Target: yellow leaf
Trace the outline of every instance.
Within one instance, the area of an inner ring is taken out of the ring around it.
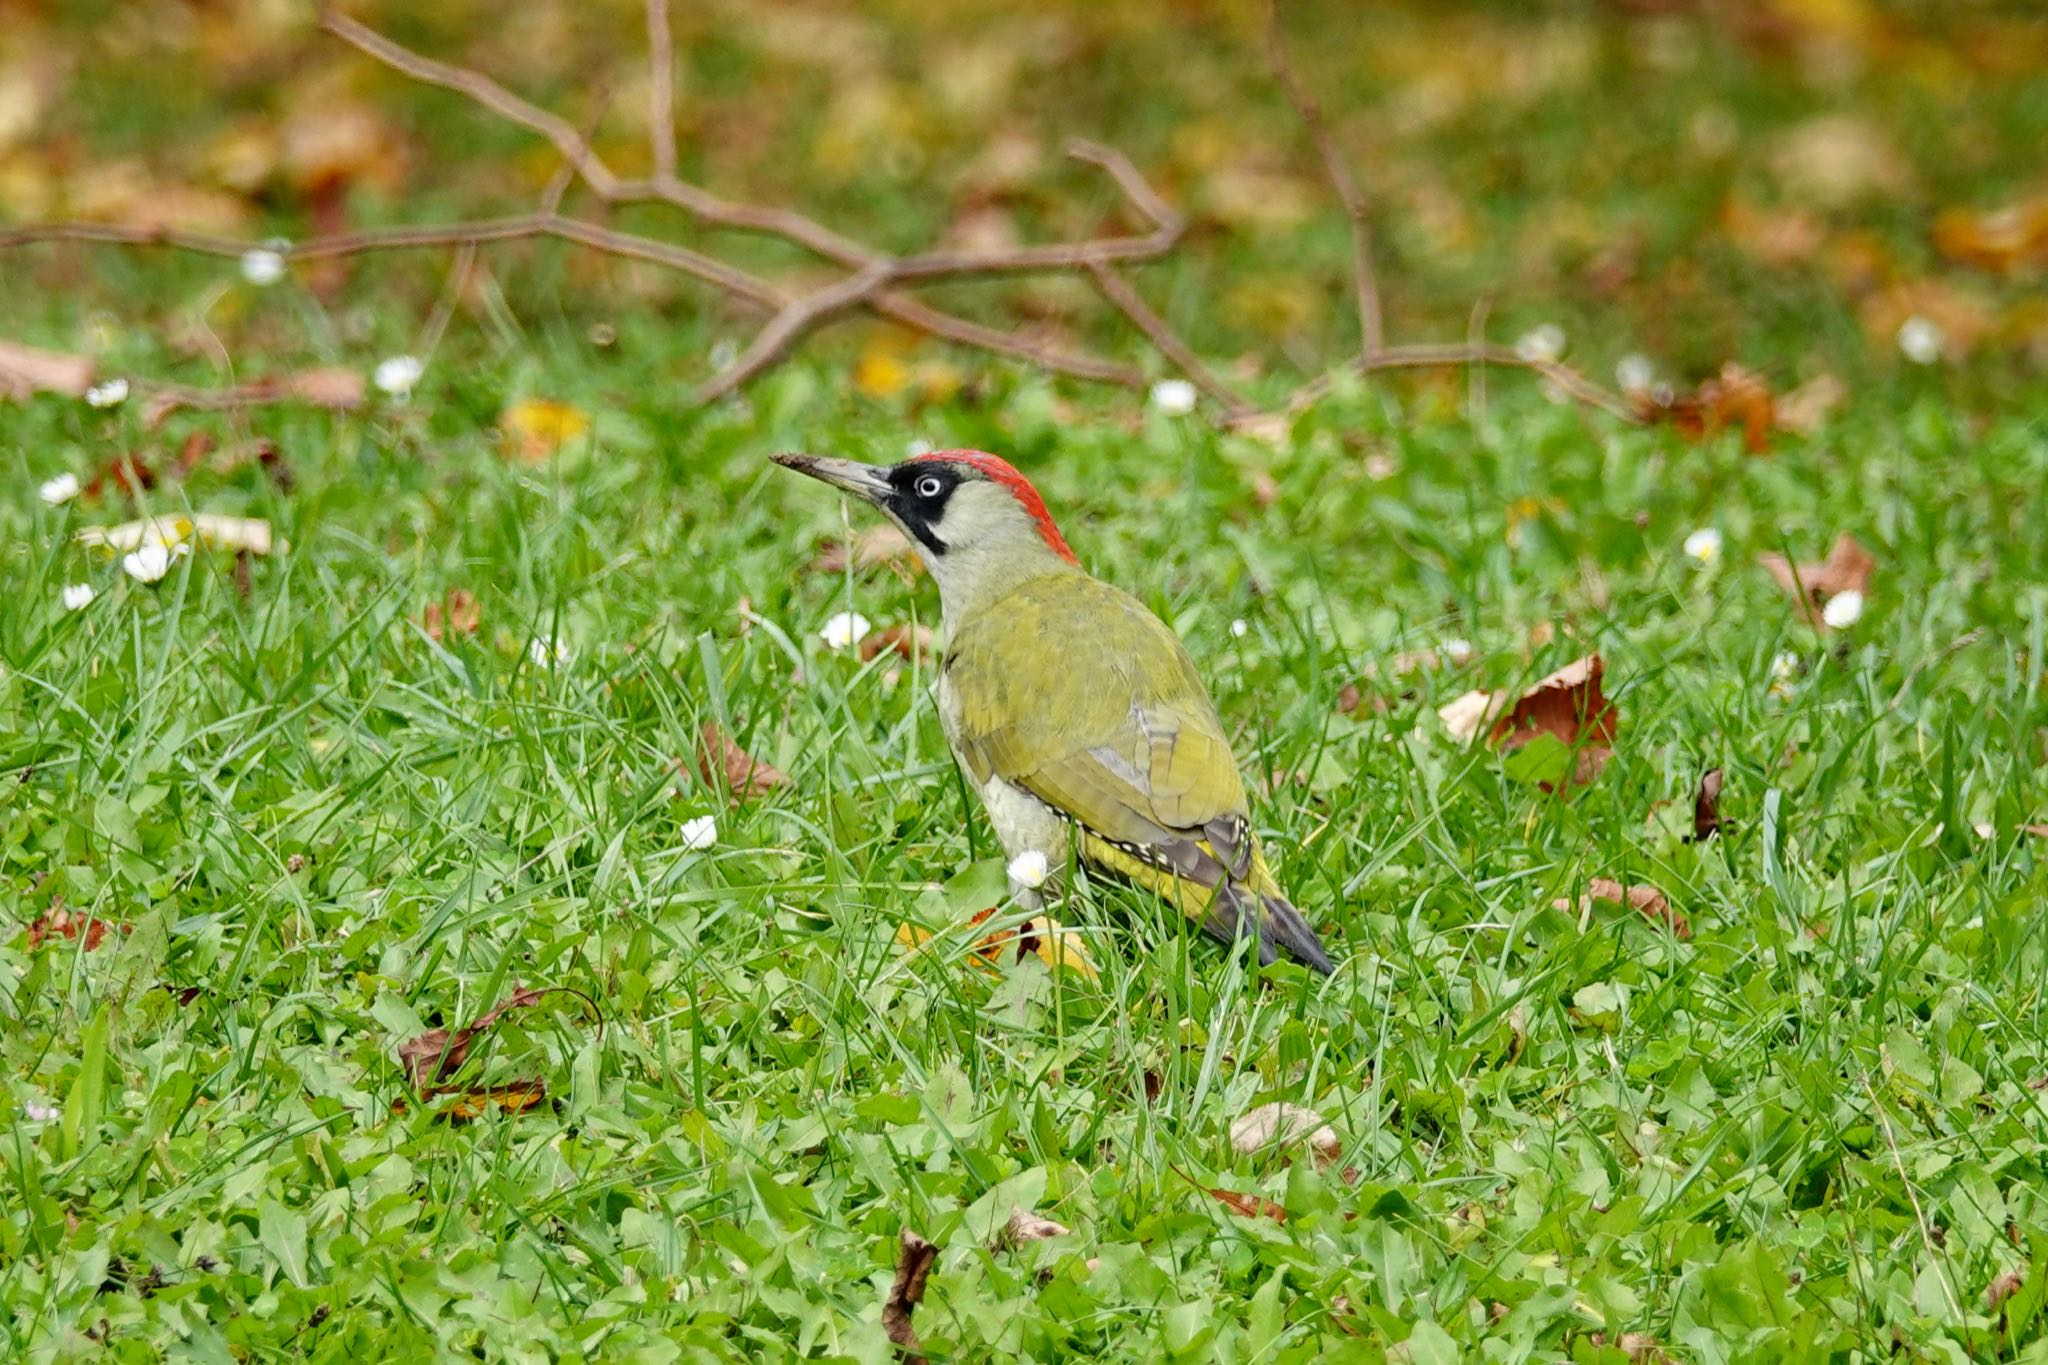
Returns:
[[[553,400],[528,398],[511,403],[500,415],[499,424],[508,440],[511,454],[528,463],[538,462],[554,454],[561,445],[585,434],[591,425],[588,415],[573,405]]]
[[[901,392],[910,382],[910,369],[892,349],[872,345],[860,358],[854,371],[854,383],[859,392],[869,397],[886,398]]]

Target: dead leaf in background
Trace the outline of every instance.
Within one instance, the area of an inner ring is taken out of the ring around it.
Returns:
[[[1083,945],[1081,934],[1042,914],[1035,914],[1013,929],[1002,928],[983,936],[973,945],[969,959],[988,972],[998,971],[1006,951],[1018,960],[1034,954],[1052,970],[1070,970],[1090,981],[1100,979],[1100,971]],[[938,936],[917,924],[903,920],[895,931],[895,942],[907,952],[918,951]],[[990,907],[972,914],[966,922],[968,927],[979,926],[998,913],[998,907]]]
[[[509,1012],[530,1007],[551,994],[567,990],[562,987],[536,988],[516,987],[514,992],[466,1026],[452,1031],[439,1027],[400,1043],[396,1051],[414,1087],[423,1094],[437,1093],[437,1083],[460,1069],[473,1042],[493,1027]]]
[[[801,572],[808,574],[841,574],[851,565],[858,572],[885,565],[901,567],[909,577],[922,571],[923,565],[910,539],[893,524],[884,523],[857,533],[850,544],[836,540],[825,541]]]
[[[1285,1102],[1272,1102],[1252,1109],[1231,1124],[1230,1137],[1233,1148],[1242,1155],[1254,1155],[1300,1144],[1308,1146],[1319,1165],[1327,1165],[1341,1154],[1341,1140],[1319,1113],[1305,1107]]]
[[[1473,690],[1463,694],[1438,709],[1439,716],[1453,738],[1466,743],[1472,742],[1498,716],[1508,700],[1505,691]]]
[[[935,632],[929,627],[904,623],[891,626],[871,632],[859,642],[858,649],[862,661],[870,661],[885,652],[894,652],[907,662],[931,659]]]
[[[1903,281],[1869,294],[1858,307],[1858,318],[1869,344],[1877,354],[1895,354],[1901,329],[1912,319],[1933,325],[1938,342],[1939,358],[1951,362],[1964,359],[1994,335],[1998,320],[1992,303],[1978,291],[1986,286],[1973,282],[1958,284],[1939,279]]]
[[[1490,728],[1489,742],[1494,748],[1512,751],[1529,744],[1541,736],[1549,736],[1576,753],[1573,769],[1562,785],[1584,785],[1591,782],[1611,759],[1619,713],[1602,691],[1604,664],[1597,652],[1575,661],[1536,683]],[[1552,783],[1541,783],[1549,791]]]
[[[1825,561],[1794,566],[1784,555],[1773,552],[1758,554],[1757,561],[1787,594],[1799,601],[1812,623],[1820,624],[1820,609],[1830,597],[1847,592],[1867,595],[1874,575],[1875,559],[1852,535],[1843,532],[1835,541]]]
[[[1019,1246],[1025,1243],[1070,1235],[1070,1229],[1065,1226],[1031,1211],[1013,1207],[1008,1222],[996,1239],[996,1249]]]
[[[713,721],[706,721],[699,732],[698,771],[706,783],[715,786],[723,783],[735,804],[760,798],[789,784],[789,778],[777,768],[753,757]]]
[[[1913,177],[1911,167],[1874,120],[1858,114],[1830,113],[1809,118],[1780,135],[1770,157],[1770,167],[1788,196],[1825,208],[1842,208],[1873,196],[1897,197],[1909,188]]]
[[[1930,234],[1937,250],[1949,260],[1996,273],[2011,273],[2048,266],[2048,193],[1989,211],[1947,209],[1937,215]]]
[[[473,1121],[483,1116],[494,1105],[502,1115],[511,1116],[526,1112],[538,1106],[546,1097],[546,1088],[543,1080],[537,1078],[512,1082],[508,1084],[463,1090],[449,1103],[436,1112],[435,1119],[458,1125]]]
[[[1723,785],[1723,770],[1717,766],[1703,773],[1696,791],[1694,807],[1693,840],[1697,842],[1713,837],[1720,829],[1719,801]]]
[[[422,628],[431,639],[438,643],[442,642],[450,635],[474,636],[480,627],[481,605],[477,598],[465,589],[450,587],[442,601],[428,603],[422,613]]]
[[[1847,387],[1837,376],[1824,372],[1806,381],[1791,391],[1777,398],[1773,404],[1776,427],[1800,435],[1810,435],[1817,430],[1826,416],[1841,406],[1848,396]]]
[[[97,363],[90,357],[46,350],[0,339],[0,395],[22,401],[41,391],[81,399],[92,385]]]
[[[211,548],[266,555],[289,546],[275,540],[268,520],[204,513],[180,514],[134,520],[107,527],[82,527],[73,538],[80,544],[105,548],[117,553],[129,553],[147,542],[170,546],[196,540]]]
[[[902,1354],[903,1365],[922,1365],[925,1359],[919,1352],[919,1341],[911,1321],[916,1308],[923,1299],[928,1277],[938,1253],[938,1247],[907,1227],[901,1230],[897,1269],[883,1306],[882,1321],[886,1335]]]
[[[1733,362],[1726,363],[1717,377],[1703,382],[1693,393],[1664,400],[1644,392],[1633,397],[1637,416],[1645,422],[1670,424],[1689,440],[1705,440],[1731,429],[1741,430],[1746,448],[1752,455],[1766,451],[1775,421],[1775,407],[1771,392],[1762,378]]]
[[[133,925],[117,924],[101,919],[67,910],[59,899],[54,900],[50,908],[27,927],[27,947],[32,952],[54,937],[74,941],[84,937],[84,951],[93,951],[102,946],[110,929],[118,928],[122,934],[132,933]]]
[[[1757,206],[1743,199],[1732,197],[1723,204],[1720,229],[1733,245],[1759,263],[1781,269],[1805,264],[1814,258],[1826,241],[1826,229],[1819,217],[1806,209]]]
[[[506,440],[507,454],[526,463],[537,463],[555,454],[563,445],[584,435],[590,428],[590,419],[584,411],[571,404],[548,399],[528,398],[511,403],[499,414],[498,425]]]
[[[1668,925],[1676,938],[1689,940],[1693,935],[1686,917],[1672,908],[1664,894],[1652,886],[1640,884],[1626,886],[1611,878],[1595,878],[1587,883],[1587,891],[1575,903],[1566,897],[1553,901],[1553,908],[1568,913],[1588,914],[1595,902],[1627,906],[1651,921]]]

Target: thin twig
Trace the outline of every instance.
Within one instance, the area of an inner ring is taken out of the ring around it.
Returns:
[[[1333,189],[1349,217],[1354,259],[1354,281],[1361,332],[1361,357],[1370,362],[1384,347],[1384,332],[1381,301],[1376,277],[1369,206],[1349,166],[1328,127],[1320,107],[1297,77],[1287,52],[1277,0],[1266,0],[1265,10],[1268,58],[1274,76],[1313,140]]]
[[[673,178],[676,172],[677,160],[674,107],[674,51],[667,0],[646,0],[645,11],[648,37],[650,72],[649,116],[651,151],[656,181]]]
[[[1100,262],[1089,262],[1088,268],[1099,289],[1154,345],[1166,358],[1179,367],[1198,388],[1224,407],[1227,418],[1243,417],[1255,411],[1254,405],[1226,385],[1175,331],[1147,305],[1135,289],[1110,266]]]
[[[547,216],[557,215],[568,191],[577,180],[578,168],[572,160],[564,158],[561,166],[554,174],[544,189],[538,212]],[[608,110],[612,96],[609,90],[602,93],[581,132],[582,142],[587,146]]]

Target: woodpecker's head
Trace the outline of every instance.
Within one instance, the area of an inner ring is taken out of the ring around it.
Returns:
[[[941,590],[943,604],[949,615],[971,609],[989,596],[1025,578],[1074,566],[1075,558],[1034,487],[1011,464],[994,455],[972,450],[948,450],[919,455],[892,466],[873,466],[840,459],[794,453],[773,455],[774,462],[818,479],[873,504],[899,526],[917,545]]]

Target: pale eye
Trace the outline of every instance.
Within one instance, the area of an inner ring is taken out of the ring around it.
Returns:
[[[915,492],[920,498],[930,499],[938,497],[943,490],[943,482],[936,476],[928,475],[919,479],[915,486]]]

